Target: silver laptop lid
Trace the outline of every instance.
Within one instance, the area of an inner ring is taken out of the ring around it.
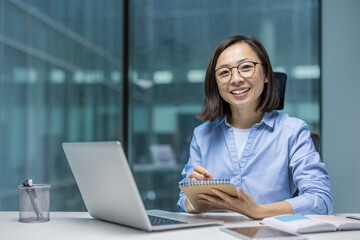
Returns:
[[[63,143],[63,147],[70,166],[86,206],[91,216],[104,220],[118,223],[150,231],[152,228],[144,207],[143,203],[120,142],[84,142],[82,143]]]

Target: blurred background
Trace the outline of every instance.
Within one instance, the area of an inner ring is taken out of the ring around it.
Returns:
[[[196,117],[203,105],[203,86],[205,71],[213,51],[224,38],[234,34],[252,35],[262,41],[268,52],[275,71],[285,72],[288,76],[284,112],[307,121],[312,131],[321,135],[321,91],[320,87],[321,59],[320,33],[321,13],[320,0],[257,0],[253,1],[239,0],[161,0],[109,0],[105,1],[89,0],[0,0],[0,210],[18,210],[18,186],[27,178],[32,178],[35,183],[48,183],[52,185],[51,206],[52,211],[81,211],[86,210],[61,146],[62,142],[75,141],[107,141],[120,140],[123,144],[146,208],[158,208],[175,211],[179,192],[178,183],[181,179],[181,171],[188,159],[189,146],[193,129],[201,123]]]

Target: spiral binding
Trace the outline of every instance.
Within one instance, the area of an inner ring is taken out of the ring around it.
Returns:
[[[208,180],[192,181],[186,180],[188,181],[180,182],[179,185],[181,187],[190,186],[207,185],[227,184],[230,184],[230,179],[217,179],[215,180]]]

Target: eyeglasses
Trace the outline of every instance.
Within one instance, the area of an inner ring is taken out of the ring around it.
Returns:
[[[215,74],[217,81],[221,82],[222,83],[227,83],[232,77],[232,69],[237,67],[239,75],[244,78],[249,78],[253,76],[256,70],[256,65],[259,64],[263,65],[265,64],[261,63],[250,61],[245,61],[236,66],[230,68],[226,67],[222,67],[215,70]]]

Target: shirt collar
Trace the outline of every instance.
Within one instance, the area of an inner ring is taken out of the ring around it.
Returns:
[[[264,124],[271,128],[274,128],[275,120],[274,116],[275,112],[273,111],[271,112],[265,112],[263,117],[261,123],[265,123]]]
[[[273,128],[275,123],[275,119],[274,117],[275,111],[271,111],[273,112],[265,112],[261,121],[259,124],[255,124],[258,125],[264,124],[271,128]],[[215,127],[223,123],[230,127],[232,126],[228,123],[226,115],[224,115],[213,122],[213,127]]]

